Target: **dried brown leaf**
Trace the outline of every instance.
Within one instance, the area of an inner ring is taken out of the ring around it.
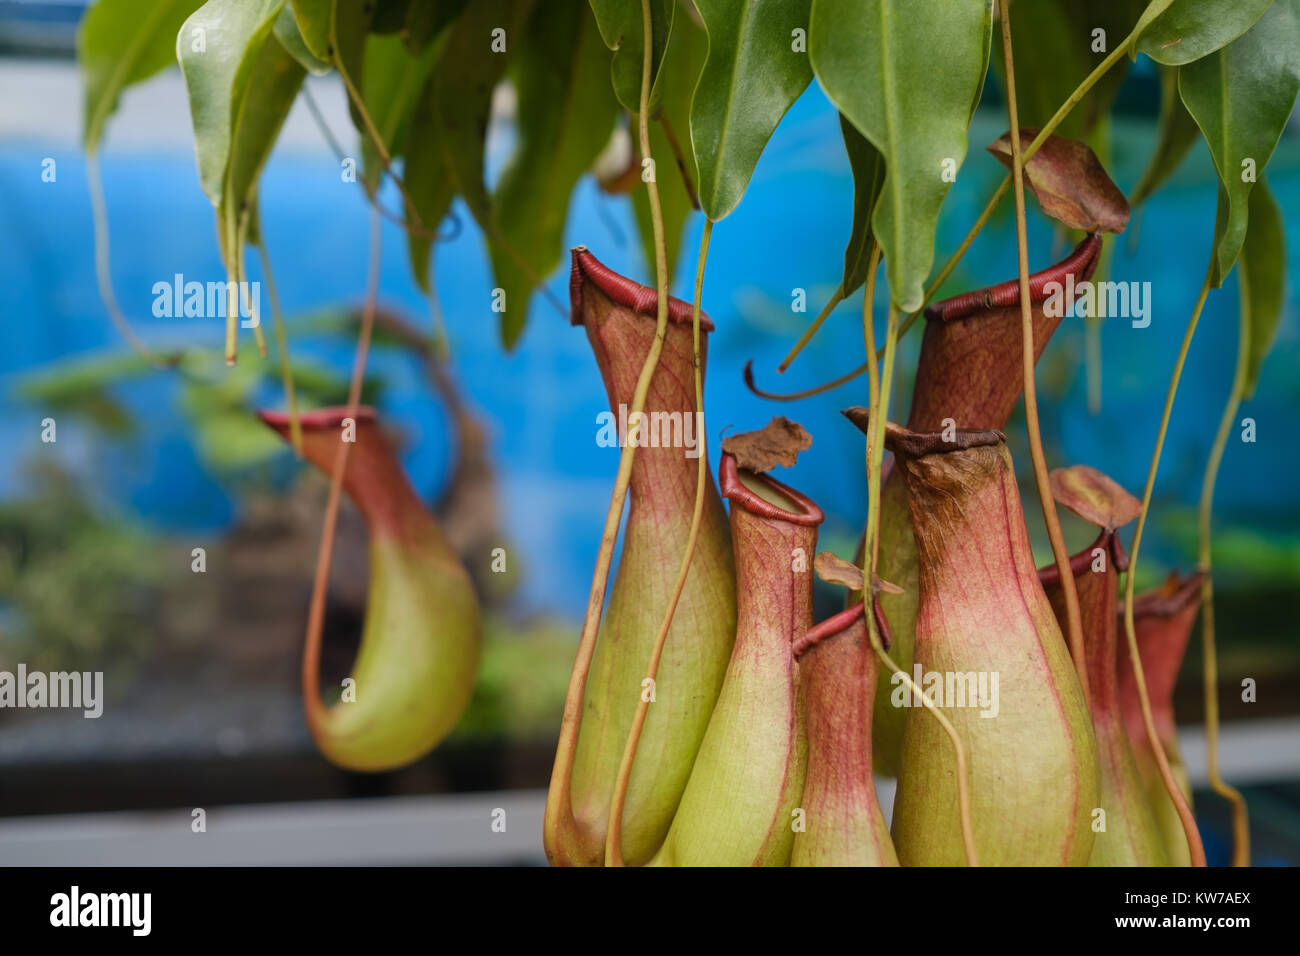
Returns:
[[[762,429],[726,437],[722,444],[723,452],[734,456],[739,467],[748,471],[760,473],[767,472],[778,465],[789,467],[795,465],[799,453],[811,447],[812,437],[803,427],[782,416],[776,416]]]
[[[1026,164],[1026,182],[1046,214],[1070,228],[1091,232],[1100,231],[1115,233],[1123,232],[1129,221],[1130,209],[1127,199],[1110,177],[1091,148],[1084,143],[1052,135]],[[1010,134],[1006,133],[986,148],[1009,169],[1012,165]],[[1026,147],[1038,133],[1039,129],[1026,127],[1020,130],[1021,144]]]

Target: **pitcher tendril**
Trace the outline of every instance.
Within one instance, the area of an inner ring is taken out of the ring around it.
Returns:
[[[1250,865],[1250,840],[1248,810],[1244,795],[1221,778],[1218,757],[1219,711],[1215,612],[1212,578],[1212,519],[1214,491],[1221,462],[1244,393],[1249,355],[1249,329],[1244,311],[1239,322],[1238,351],[1231,390],[1223,412],[1205,470],[1198,510],[1198,570],[1202,571],[1201,600],[1205,726],[1207,757],[1207,775],[1213,790],[1231,803],[1233,812],[1233,865],[1240,867]]]
[[[1202,841],[1192,812],[1172,773],[1168,759],[1155,727],[1135,630],[1134,596],[1140,548],[1160,459],[1181,375],[1199,319],[1211,287],[1214,254],[1212,250],[1211,262],[1186,329],[1171,378],[1145,485],[1141,510],[1131,549],[1130,565],[1126,576],[1124,600],[1124,620],[1127,643],[1140,703],[1144,727],[1165,787],[1183,825],[1193,866],[1206,866],[1206,860]]]
[[[637,448],[636,443],[628,442],[621,449],[618,469],[602,536],[574,666],[567,690],[555,760],[549,785],[545,816],[545,828],[552,833],[562,820],[573,813],[570,804],[570,783],[587,677],[594,652],[612,559]],[[663,221],[657,183],[652,175],[646,182],[655,241],[657,297],[655,334],[635,387],[629,418],[643,414],[647,394],[661,355],[668,324],[668,273]],[[652,43],[650,0],[642,0],[642,15],[644,27],[644,56],[639,115],[639,137],[643,157],[651,158],[648,120]]]
[[[1006,78],[1006,93],[1009,119],[1016,218],[1018,263],[1022,325],[1022,344],[1025,415],[1034,473],[1049,538],[1061,580],[1067,615],[1069,647],[1086,704],[1090,702],[1090,690],[1078,595],[1052,492],[1040,431],[1036,394],[1033,322],[1030,294],[1024,179],[1024,164],[1028,154],[1021,155],[1010,22],[1005,1],[1000,18]]]

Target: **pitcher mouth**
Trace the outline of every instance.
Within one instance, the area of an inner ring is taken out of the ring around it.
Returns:
[[[719,473],[722,496],[754,515],[802,526],[819,526],[824,520],[824,513],[811,499],[792,488],[766,474],[741,470],[734,456],[725,453],[721,459]],[[750,484],[755,484],[792,506],[787,508],[774,503],[752,488]]]
[[[610,269],[599,261],[583,244],[571,249],[572,265],[570,280],[571,325],[584,325],[583,314],[582,289],[585,280],[589,280],[614,303],[651,318],[657,317],[658,292]],[[679,324],[693,325],[694,305],[670,295],[668,313],[669,321]],[[703,332],[714,331],[714,322],[701,310],[699,323]]]
[[[374,424],[378,418],[374,408],[369,406],[359,406],[351,415],[349,408],[342,406],[333,406],[301,413],[298,417],[302,428],[306,430],[320,430],[340,427],[345,419],[351,418],[358,424]],[[290,428],[291,416],[288,412],[261,410],[257,414],[265,424],[276,430],[284,430]]]
[[[951,439],[945,437],[950,432],[916,432],[891,422],[885,422],[885,447],[897,455],[910,458],[918,458],[930,455],[966,450],[974,447],[1004,444],[1007,439],[1002,431],[994,429],[987,430],[963,428],[953,429]],[[861,405],[842,410],[842,414],[865,434],[869,431],[869,410]]]
[[[927,320],[950,321],[968,317],[979,311],[1015,306],[1020,303],[1019,279],[1015,278],[982,289],[960,294],[928,306],[923,313]],[[1102,238],[1100,231],[1089,234],[1063,261],[1029,276],[1030,300],[1033,304],[1041,303],[1049,297],[1045,287],[1052,282],[1063,282],[1067,274],[1074,274],[1076,282],[1090,279],[1099,261]]]

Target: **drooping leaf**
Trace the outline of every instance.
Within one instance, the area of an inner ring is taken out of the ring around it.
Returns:
[[[698,169],[687,137],[692,98],[708,51],[708,39],[703,29],[683,9],[675,19],[661,74],[662,94],[659,118],[649,123],[651,152],[656,164],[656,173],[662,210],[669,280],[675,275],[683,228],[694,207],[663,125],[667,121],[676,136],[682,159],[692,183],[698,183]],[[638,163],[631,195],[646,261],[652,273],[655,266],[654,241],[648,194],[641,181]],[[639,138],[636,114],[631,119],[631,135],[634,142]]]
[[[236,106],[230,140],[230,156],[222,204],[225,216],[244,217],[244,225],[251,225],[251,218],[256,210],[255,196],[259,177],[303,83],[304,69],[273,35],[263,41],[250,71],[246,90]]]
[[[185,21],[177,38],[177,51],[188,92],[200,181],[203,189],[215,206],[220,204],[231,151],[232,133],[236,111],[246,92],[249,76],[285,0],[209,0]]]
[[[924,299],[923,287],[933,261],[935,231],[940,207],[967,149],[966,132],[973,100],[986,72],[992,31],[991,5],[983,0],[959,0],[933,5],[891,0],[813,0],[808,42],[813,68],[830,100],[885,157],[886,175],[871,224],[884,253],[892,300],[901,310],[914,311]]]
[[[644,60],[644,27],[641,0],[589,0],[596,19],[602,40],[613,53],[610,69],[612,86],[619,102],[632,113],[639,112]],[[650,0],[652,36],[650,110],[651,118],[658,116],[662,95],[663,63],[676,12],[677,0]]]
[[[697,0],[697,7],[708,33],[709,50],[691,110],[690,127],[696,163],[699,168],[699,197],[706,216],[716,222],[728,215],[740,202],[762,152],[783,116],[811,82],[813,72],[803,40],[809,24],[810,0],[749,0],[740,6],[728,0]]]
[[[882,188],[885,172],[884,158],[841,113],[840,124],[854,180],[854,209],[850,238],[846,246],[844,272],[840,289],[841,298],[846,298],[865,282],[874,238],[871,228],[871,217]]]
[[[1162,64],[1176,66],[1190,63],[1218,50],[1242,35],[1256,23],[1274,0],[1176,0],[1171,6],[1147,25],[1138,39],[1136,49]]]
[[[507,347],[513,346],[522,332],[533,287],[555,269],[562,257],[564,228],[572,189],[605,145],[619,108],[606,77],[608,54],[589,11],[581,0],[550,0],[533,11],[518,41],[511,72],[518,99],[518,140],[516,150],[499,182],[493,200],[495,230],[490,237],[491,255],[497,286],[505,291],[505,310],[502,314],[502,338]]]
[[[305,44],[310,52],[320,61],[331,62],[330,37],[331,21],[335,0],[292,0],[291,5],[294,17]]]
[[[429,74],[443,47],[439,41],[429,45],[417,56],[410,53],[401,37],[395,34],[381,35],[373,34],[368,38],[360,87],[362,99],[390,157],[396,158],[402,154],[412,115]],[[384,166],[375,143],[369,135],[362,135],[362,181],[367,194],[373,197],[384,172]]]
[[[405,30],[407,45],[413,54],[418,54],[447,26],[459,17],[466,7],[468,0],[419,0],[410,4],[408,9]]]
[[[83,16],[77,35],[77,54],[84,80],[83,147],[89,155],[97,150],[107,121],[116,109],[123,89],[150,77],[176,62],[177,33],[182,23],[200,4],[201,0],[160,0],[143,6],[136,0],[97,0]]]
[[[1284,308],[1286,267],[1285,233],[1281,211],[1265,180],[1262,176],[1250,195],[1249,226],[1241,252],[1238,278],[1240,294],[1241,321],[1247,323],[1249,348],[1243,398],[1250,399],[1255,391],[1263,362],[1272,347]]]
[[[1068,228],[1091,232],[1100,231],[1119,233],[1127,227],[1130,211],[1127,200],[1108,174],[1091,148],[1084,143],[1051,134],[1025,166],[1027,184],[1045,213]],[[1006,133],[989,146],[987,150],[1009,169],[1013,166],[1010,134]],[[1027,144],[1037,137],[1039,129],[1026,127],[1020,130],[1021,143]]]
[[[304,69],[315,75],[324,75],[333,68],[328,61],[316,56],[308,46],[301,32],[290,5],[286,4],[277,18],[273,29],[276,37],[282,45]]]
[[[1300,92],[1300,0],[1276,0],[1255,26],[1222,49],[1180,69],[1179,90],[1184,104],[1204,134],[1226,195],[1227,210],[1216,228],[1213,285],[1220,286],[1238,257],[1247,231],[1250,190],[1268,163]]]
[[[1161,90],[1161,101],[1158,140],[1152,156],[1132,194],[1130,204],[1135,208],[1157,191],[1178,168],[1188,152],[1200,136],[1200,130],[1184,106],[1178,92],[1178,68],[1161,66],[1160,70]]]
[[[426,228],[433,230],[446,214],[453,197],[460,194],[486,235],[494,230],[491,205],[484,181],[484,148],[494,90],[506,71],[511,47],[508,41],[506,53],[491,50],[493,28],[507,29],[507,36],[520,36],[530,4],[525,0],[475,0],[453,24],[448,32],[445,49],[455,52],[437,60],[418,102],[406,146],[404,178],[407,189]],[[431,240],[413,233],[408,235],[409,252],[416,281],[428,293]]]

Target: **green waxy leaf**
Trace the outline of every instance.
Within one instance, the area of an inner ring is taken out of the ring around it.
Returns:
[[[1216,287],[1221,285],[1236,261],[1246,236],[1252,187],[1270,159],[1300,92],[1300,0],[1276,0],[1256,25],[1226,47],[1180,69],[1179,88],[1182,100],[1206,138],[1226,196],[1227,209],[1216,227],[1215,253],[1212,280]]]
[[[401,37],[395,34],[372,35],[368,38],[360,90],[368,112],[391,158],[402,156],[411,118],[428,76],[442,49],[442,43],[429,44],[418,56],[410,53]],[[384,165],[374,142],[369,135],[362,135],[363,184],[368,195],[373,197],[384,172]]]
[[[218,213],[222,221],[236,226],[230,241],[236,241],[242,233],[250,242],[254,238],[248,231],[254,228],[256,209],[255,199],[260,175],[305,77],[305,70],[275,37],[267,37],[263,42],[250,71],[244,96],[236,105],[223,198]]]
[[[844,273],[840,289],[840,297],[845,299],[865,282],[874,238],[871,229],[871,217],[882,188],[885,172],[884,160],[879,151],[857,131],[842,114],[840,124],[854,180],[854,211],[850,239],[846,247]]]
[[[494,231],[491,204],[484,182],[484,150],[493,94],[509,63],[509,53],[491,51],[491,31],[499,27],[515,36],[522,27],[529,4],[518,0],[475,0],[450,27],[445,48],[458,53],[439,58],[418,101],[407,142],[403,174],[408,193],[427,228],[432,230],[446,214],[454,196],[460,195],[487,236]],[[431,243],[428,238],[409,233],[408,244],[413,271],[421,288],[428,293]]]
[[[1230,43],[1250,29],[1274,0],[1174,0],[1173,4],[1147,24],[1137,41],[1136,49],[1162,64],[1176,66],[1190,63],[1208,55]],[[1155,4],[1148,6],[1148,13]]]
[[[703,29],[683,12],[676,18],[663,63],[661,111],[658,121],[652,120],[649,125],[651,153],[655,160],[663,218],[669,282],[675,274],[683,228],[694,207],[662,123],[669,122],[678,141],[686,171],[693,183],[698,181],[698,172],[693,153],[685,137],[693,94],[708,52],[708,39]],[[639,180],[631,196],[647,263],[652,273],[655,267],[653,232],[648,193]],[[631,132],[634,141],[639,138],[637,119],[633,114]]]
[[[282,45],[304,69],[316,75],[324,75],[332,69],[332,65],[327,61],[316,56],[307,45],[290,6],[286,4],[277,18],[273,29],[276,37]]]
[[[813,68],[830,100],[885,157],[886,174],[871,224],[884,253],[892,300],[902,311],[915,311],[924,299],[924,283],[933,262],[935,230],[941,204],[966,153],[970,110],[987,68],[992,29],[991,4],[983,0],[955,0],[939,5],[920,5],[899,0],[813,0],[808,42]]]
[[[1161,101],[1158,139],[1155,149],[1146,169],[1133,191],[1130,204],[1135,208],[1159,189],[1176,170],[1200,136],[1200,130],[1184,106],[1178,92],[1178,69],[1171,67],[1160,67]]]
[[[1265,180],[1262,176],[1250,196],[1249,226],[1241,252],[1238,277],[1240,294],[1241,321],[1247,324],[1248,354],[1243,397],[1249,399],[1255,392],[1263,362],[1272,347],[1284,308],[1286,261],[1285,234],[1281,211]]]
[[[420,0],[409,5],[405,30],[407,44],[412,53],[417,54],[447,26],[460,16],[466,7],[468,0]]]
[[[813,73],[805,43],[811,0],[748,0],[740,6],[729,0],[697,0],[697,7],[708,32],[708,57],[692,104],[690,126],[695,159],[699,169],[699,197],[707,218],[718,222],[738,206],[762,152],[782,117],[810,83]]]
[[[613,88],[619,102],[632,113],[639,112],[644,60],[644,27],[641,0],[590,0],[590,6],[595,16],[603,42],[613,53],[610,70]],[[676,0],[650,0],[652,39],[651,74],[652,85],[649,97],[650,117],[657,116],[662,96],[663,62],[676,11]]]
[[[505,310],[502,314],[502,338],[512,348],[522,332],[533,287],[556,268],[562,258],[564,231],[571,191],[607,142],[619,107],[606,76],[609,56],[586,5],[578,0],[549,0],[533,12],[517,43],[512,75],[518,98],[518,141],[516,151],[501,177],[493,198],[495,228],[489,235],[496,284],[505,292]]]
[[[77,53],[85,84],[83,132],[83,148],[89,154],[97,151],[107,121],[116,109],[122,90],[152,76],[176,62],[177,32],[184,21],[200,4],[200,0],[160,0],[143,6],[136,0],[98,0],[85,13],[78,30]]]
[[[320,61],[332,62],[330,38],[331,21],[335,0],[292,0],[291,8],[301,36],[309,51]]]
[[[177,38],[176,48],[189,95],[200,181],[203,189],[215,206],[220,204],[231,150],[232,134],[236,111],[243,100],[254,64],[285,0],[209,0],[185,21]]]

